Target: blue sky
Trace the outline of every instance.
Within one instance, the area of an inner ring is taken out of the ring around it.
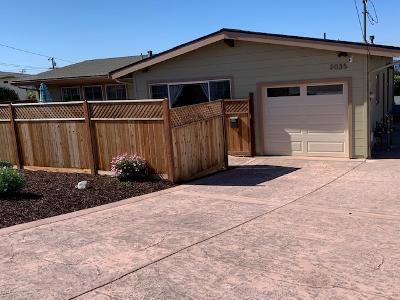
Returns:
[[[353,0],[305,0],[221,1],[213,0],[193,1],[189,0],[149,1],[119,0],[113,1],[95,0],[60,0],[56,1],[44,0],[21,0],[2,3],[2,9],[0,43],[71,61],[81,61],[86,59],[133,55],[150,50],[159,52],[217,30],[223,27],[302,36],[321,37],[325,31],[330,39],[361,41],[361,32]],[[374,0],[380,23],[368,27],[368,35],[376,34],[376,43],[400,46],[400,36],[398,28],[399,19],[395,11],[397,0]],[[17,71],[23,68],[10,64],[45,68],[50,65],[46,58],[19,52],[0,46],[0,71]],[[29,73],[37,73],[45,69],[26,68]],[[57,59],[58,67],[69,63]],[[362,0],[356,0],[361,11]]]

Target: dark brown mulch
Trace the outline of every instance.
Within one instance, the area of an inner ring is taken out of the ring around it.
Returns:
[[[171,182],[163,180],[153,180],[141,182],[121,182],[117,179],[110,176],[106,176],[70,173],[59,173],[39,171],[32,171],[22,170],[21,173],[26,181],[25,187],[16,196],[0,196],[0,228],[63,214],[118,201],[124,199],[149,193],[165,189],[175,185]],[[88,179],[90,188],[84,190],[79,190],[75,188],[78,182]]]

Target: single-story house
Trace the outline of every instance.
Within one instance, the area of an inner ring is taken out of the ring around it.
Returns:
[[[135,96],[132,87],[131,80],[125,82],[122,80],[110,78],[109,73],[114,70],[130,64],[134,63],[147,57],[147,55],[136,55],[138,56],[117,57],[111,58],[87,60],[82,62],[51,70],[27,77],[22,78],[13,82],[14,85],[34,85],[38,90],[41,83],[45,83],[48,87],[51,98],[55,101],[77,101],[85,99],[88,100],[120,100],[133,99]]]
[[[400,47],[254,32],[231,29],[222,29],[216,32],[151,56],[132,58],[132,62],[123,62],[112,70],[105,68],[103,73],[98,76],[65,76],[63,68],[52,72],[60,72],[66,77],[47,80],[39,73],[36,83],[44,82],[48,84],[54,98],[69,100],[82,99],[82,93],[77,97],[78,89],[60,92],[69,87],[99,85],[101,80],[102,86],[125,83],[127,87],[127,99],[168,98],[172,107],[225,98],[245,98],[251,92],[255,94],[255,135],[256,153],[260,155],[288,155],[363,158],[370,157],[374,139],[373,133],[377,122],[383,122],[386,113],[391,111],[393,100],[393,58],[400,55]],[[94,93],[82,91],[86,98]],[[56,83],[59,91],[53,91]]]
[[[37,94],[35,88],[30,86],[22,87],[24,86],[17,86],[10,84],[13,82],[19,80],[21,80],[26,77],[29,76],[28,74],[11,72],[1,72],[0,70],[0,86],[1,88],[5,88],[13,90],[18,96],[19,100],[32,100],[32,98],[36,98]]]

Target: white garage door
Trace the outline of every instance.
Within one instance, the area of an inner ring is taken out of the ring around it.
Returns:
[[[264,141],[265,153],[269,155],[327,156],[336,157],[349,157],[348,130],[348,94],[347,83],[340,83],[312,84],[305,84],[268,87],[263,89],[263,109]]]

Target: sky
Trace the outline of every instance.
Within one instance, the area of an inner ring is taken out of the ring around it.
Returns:
[[[314,37],[322,37],[325,32],[328,38],[355,41],[362,41],[362,36],[354,1],[356,1],[361,14],[362,0],[262,0],[226,1],[211,0],[193,1],[170,0],[166,1],[104,0],[20,0],[18,1],[5,1],[1,4],[3,12],[0,21],[0,44],[22,49],[56,58],[58,67],[88,59],[135,55],[151,50],[156,53],[218,30],[222,28],[231,28],[263,32]],[[400,46],[399,18],[396,14],[396,5],[399,0],[369,0],[369,10],[374,17],[374,12],[371,2],[375,4],[378,19],[378,23],[373,26],[368,24],[368,35],[376,35],[375,43]],[[20,71],[24,68],[27,73],[33,74],[44,71],[50,66],[49,58],[20,52],[0,45],[0,71]]]

